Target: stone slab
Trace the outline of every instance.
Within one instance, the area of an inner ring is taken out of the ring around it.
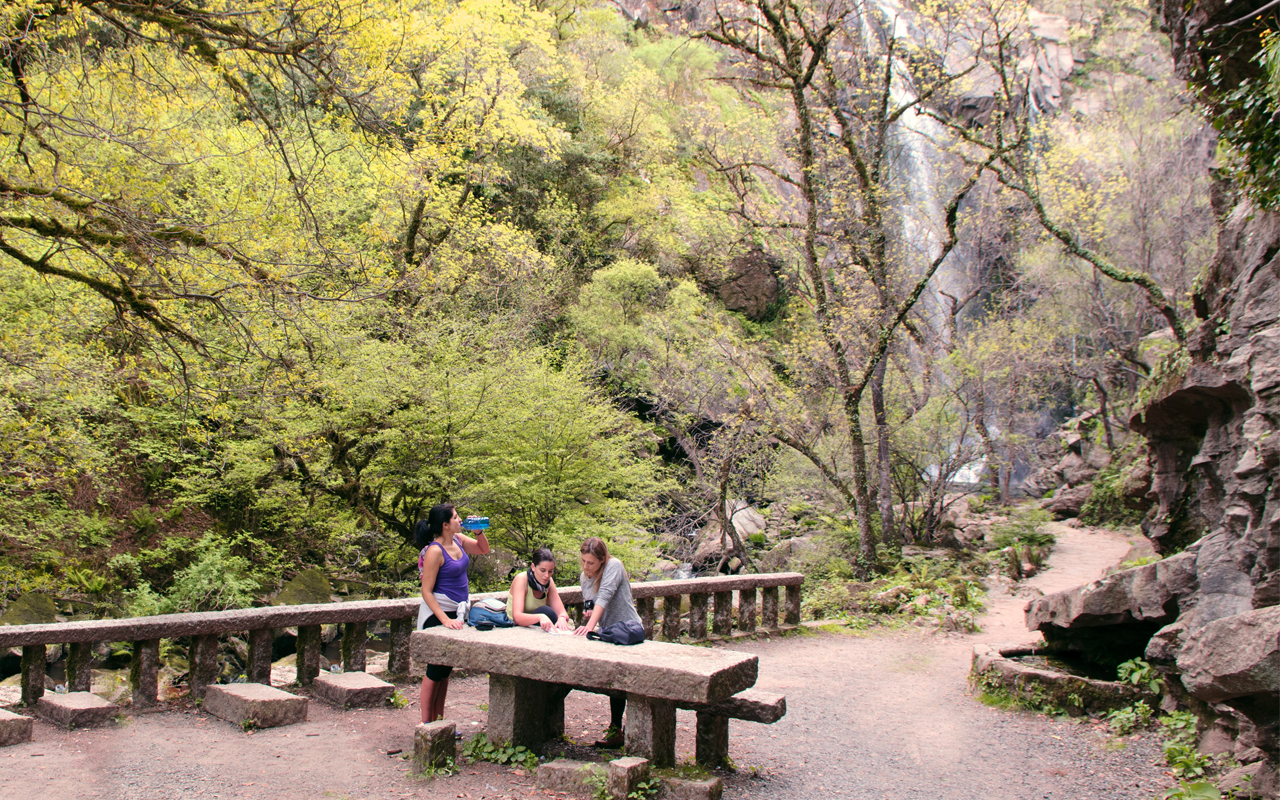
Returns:
[[[316,696],[340,708],[363,708],[376,707],[385,704],[395,690],[394,685],[364,672],[326,673],[321,672],[314,681],[311,689]]]
[[[434,663],[519,677],[545,682],[624,691],[631,694],[680,702],[701,703],[718,702],[754,685],[758,674],[758,656],[729,650],[651,641],[631,646],[619,646],[575,636],[554,636],[539,630],[515,627],[482,632],[471,628],[453,630],[441,627],[411,633],[411,653],[415,663]]]
[[[606,785],[609,796],[618,800],[627,800],[628,796],[635,791],[639,783],[648,779],[650,771],[650,763],[647,759],[635,757],[625,757],[609,761],[606,766]]]
[[[245,684],[213,685],[207,687],[203,703],[203,710],[214,716],[241,726],[250,726],[260,728],[276,727],[304,722],[307,718],[307,699],[262,684],[244,683]]]
[[[22,743],[32,740],[33,719],[0,709],[0,747],[8,746]]]
[[[72,692],[63,694],[47,694],[41,697],[36,707],[37,715],[56,725],[69,728],[80,727],[90,727],[104,724],[114,719],[121,710],[118,706],[88,692]]]
[[[694,780],[674,778],[664,779],[662,797],[666,800],[721,800],[723,793],[723,781],[719,776],[702,780]]]
[[[545,791],[575,794],[587,793],[591,790],[587,780],[600,765],[568,759],[558,759],[539,766],[536,772],[536,788]]]

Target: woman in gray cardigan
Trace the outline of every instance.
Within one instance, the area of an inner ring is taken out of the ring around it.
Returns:
[[[641,623],[632,598],[627,571],[620,560],[610,557],[605,542],[596,536],[583,541],[580,549],[581,573],[580,580],[584,609],[589,615],[584,625],[577,628],[575,634],[584,636],[598,628],[629,620]],[[604,738],[594,743],[597,748],[620,748],[624,742],[622,728],[626,702],[625,697],[610,697],[611,723]]]

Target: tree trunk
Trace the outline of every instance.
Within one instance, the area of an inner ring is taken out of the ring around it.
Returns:
[[[884,388],[886,370],[888,359],[884,357],[876,367],[871,384],[872,405],[877,434],[877,459],[878,477],[877,500],[881,525],[880,537],[883,542],[900,541],[906,543],[906,533],[905,528],[900,537],[895,529],[893,510],[889,430],[885,405]]]

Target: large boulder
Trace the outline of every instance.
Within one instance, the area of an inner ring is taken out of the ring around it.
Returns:
[[[1199,628],[1190,630],[1184,638],[1176,659],[1182,682],[1193,696],[1211,703],[1239,697],[1280,691],[1280,605],[1217,619]]]
[[[1057,491],[1052,498],[1042,501],[1042,507],[1054,514],[1056,518],[1063,519],[1077,517],[1091,496],[1093,489],[1091,483],[1082,486],[1064,487]]]

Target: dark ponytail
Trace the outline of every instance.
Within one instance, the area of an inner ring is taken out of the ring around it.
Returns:
[[[452,519],[455,511],[454,505],[450,503],[442,503],[431,508],[426,518],[418,520],[413,527],[414,544],[420,549],[424,547],[441,536],[443,531],[443,526]]]

